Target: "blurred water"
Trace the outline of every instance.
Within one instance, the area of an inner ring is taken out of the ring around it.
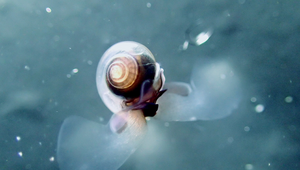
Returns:
[[[148,123],[148,134],[144,144],[125,163],[120,169],[199,169],[203,170],[226,169],[299,169],[299,84],[299,44],[300,2],[295,0],[287,1],[232,0],[174,1],[101,1],[97,0],[85,1],[38,1],[0,0],[0,121],[0,169],[58,169],[56,158],[56,147],[58,131],[64,118],[75,114],[91,120],[103,119],[105,124],[111,115],[98,96],[95,80],[97,63],[105,50],[114,43],[126,40],[137,41],[147,46],[164,69],[167,81],[178,81],[189,82],[193,64],[201,58],[227,60],[243,80],[244,97],[239,107],[231,116],[217,121],[167,122],[151,119]],[[214,23],[213,33],[207,42],[199,46],[190,46],[184,51],[179,49],[185,40],[185,31],[198,19],[204,19]]]

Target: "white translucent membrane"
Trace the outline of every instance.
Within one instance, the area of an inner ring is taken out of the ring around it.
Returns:
[[[167,92],[158,99],[159,108],[155,117],[155,118],[167,121],[185,121],[206,120],[210,120],[223,118],[231,114],[233,110],[237,108],[241,97],[241,89],[239,79],[227,61],[203,61],[195,66],[191,78],[191,84],[174,82],[166,84]]]
[[[111,170],[118,169],[139,146],[144,138],[146,133],[146,122],[144,116],[140,110],[126,112],[113,115],[110,121],[107,125],[103,125],[77,116],[73,116],[68,118],[64,121],[59,133],[59,136],[57,150],[57,159],[61,170]],[[112,131],[118,131],[115,133]]]

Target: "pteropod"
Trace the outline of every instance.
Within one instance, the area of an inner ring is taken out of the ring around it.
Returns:
[[[240,86],[239,79],[230,66],[226,61],[202,61],[201,64],[195,66],[192,74],[190,83],[177,82],[165,83],[164,71],[156,61],[153,55],[148,48],[143,45],[136,42],[128,41],[116,43],[103,54],[97,69],[96,78],[97,87],[100,97],[113,114],[107,125],[103,125],[98,122],[91,121],[77,116],[72,116],[64,120],[59,133],[57,148],[57,159],[61,170],[113,170],[118,169],[139,146],[142,142],[146,133],[146,122],[145,117],[153,117],[157,119],[168,121],[184,121],[207,120],[219,119],[230,115],[233,110],[236,109],[240,100]]]

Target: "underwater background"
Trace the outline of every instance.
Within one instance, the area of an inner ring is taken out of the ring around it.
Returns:
[[[148,123],[148,134],[143,144],[125,163],[120,169],[144,170],[163,169],[179,170],[184,169],[215,170],[263,170],[300,169],[300,106],[299,101],[300,93],[300,0],[187,0],[160,1],[128,0],[120,1],[89,0],[85,1],[71,0],[54,0],[50,1],[32,0],[25,1],[17,0],[0,0],[0,169],[44,169],[59,170],[56,158],[57,137],[61,124],[66,117],[76,115],[92,120],[102,120],[105,125],[112,114],[102,102],[97,92],[95,79],[97,65],[104,51],[112,45],[120,41],[136,41],[147,46],[164,69],[167,82],[174,81],[189,82],[192,71],[196,63],[202,60],[227,60],[239,75],[242,87],[241,100],[238,108],[229,116],[223,119],[210,121],[168,122],[152,119]],[[192,41],[190,35],[209,28],[214,30],[207,42],[200,45],[190,43],[189,47],[183,42]]]

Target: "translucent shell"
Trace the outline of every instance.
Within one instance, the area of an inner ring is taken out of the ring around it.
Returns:
[[[142,85],[145,80],[151,80],[155,85],[155,82],[160,80],[160,69],[159,64],[157,64],[153,55],[148,48],[136,42],[128,41],[124,41],[116,44],[109,48],[103,55],[98,65],[96,76],[96,79],[98,92],[103,101],[110,110],[114,113],[116,113],[124,108],[121,107],[125,100],[129,100],[131,99],[138,98],[140,95]]]

